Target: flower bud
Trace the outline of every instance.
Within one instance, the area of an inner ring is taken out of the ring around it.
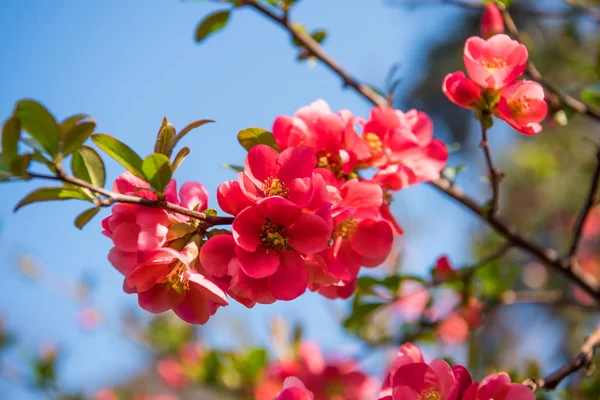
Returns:
[[[480,28],[483,37],[487,39],[493,36],[504,32],[504,23],[502,15],[495,3],[491,2],[485,7],[481,21]]]

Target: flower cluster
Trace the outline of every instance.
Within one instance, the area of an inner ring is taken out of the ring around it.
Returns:
[[[546,116],[548,108],[544,98],[544,90],[538,83],[527,80],[517,80],[525,71],[529,54],[525,46],[504,34],[497,34],[485,40],[479,37],[472,37],[466,40],[463,58],[468,77],[463,72],[459,71],[446,75],[442,87],[443,91],[451,101],[463,107],[477,111],[480,119],[489,118],[490,113],[503,120],[520,133],[527,135],[538,134],[542,129],[540,123]]]
[[[317,345],[309,342],[304,342],[299,347],[297,359],[282,360],[269,365],[263,374],[262,380],[258,382],[254,394],[256,400],[271,400],[275,398],[280,400],[307,399],[323,400],[337,399],[352,400],[366,400],[373,399],[377,394],[379,385],[378,381],[359,370],[355,360],[349,359],[325,360]],[[285,389],[276,397],[277,393],[281,390],[283,384]]]
[[[387,107],[375,107],[367,121],[354,116],[348,110],[334,114],[323,100],[300,109],[293,117],[279,116],[274,123],[273,132],[274,140],[281,152],[265,144],[251,147],[237,181],[228,181],[218,186],[217,199],[223,211],[235,216],[230,232],[211,237],[200,250],[200,261],[205,271],[216,279],[227,283],[229,295],[250,308],[257,303],[265,304],[298,298],[308,288],[330,298],[348,298],[354,293],[359,268],[379,266],[391,253],[394,237],[403,232],[389,211],[390,192],[421,182],[437,179],[449,155],[444,144],[433,138],[433,123],[425,114],[413,110],[406,113]],[[370,180],[360,176],[361,170],[374,167],[378,170]]]
[[[115,268],[125,276],[123,288],[126,293],[137,293],[140,306],[150,312],[159,313],[172,309],[185,322],[200,324],[205,323],[216,311],[219,306],[227,305],[227,298],[225,292],[206,276],[198,262],[198,249],[201,236],[191,233],[184,241],[178,240],[182,236],[178,227],[182,225],[194,228],[193,223],[188,217],[134,204],[120,203],[112,206],[112,215],[102,221],[103,233],[113,241],[114,247],[109,251],[108,259]],[[200,184],[191,182],[183,184],[177,196],[176,182],[172,180],[165,190],[165,200],[190,209],[205,211],[208,207],[208,191]],[[134,195],[154,200],[158,197],[149,188],[149,184],[126,171],[114,182],[113,191],[117,193]]]

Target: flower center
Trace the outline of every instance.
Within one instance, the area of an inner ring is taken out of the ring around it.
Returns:
[[[274,196],[278,196],[282,197],[287,198],[289,191],[286,187],[285,189],[286,184],[277,178],[269,177],[263,183],[263,192],[266,197]]]
[[[265,224],[261,229],[260,238],[261,242],[268,248],[276,251],[281,250],[287,247],[287,239],[285,235],[285,228],[274,225],[271,221],[267,220]]]
[[[317,162],[317,168],[324,168],[329,170],[333,172],[336,176],[340,175],[342,168],[342,161],[339,154],[334,154],[325,150],[317,153],[318,164]]]
[[[508,65],[506,61],[495,57],[491,60],[484,60],[480,63],[484,68],[490,72],[494,72],[499,69],[506,67]]]
[[[167,275],[164,280],[163,284],[167,285],[167,289],[172,289],[181,294],[189,290],[189,282],[187,276],[186,277],[187,268],[182,262],[176,261],[171,271]]]
[[[508,104],[511,115],[515,116],[516,115],[521,115],[525,113],[529,112],[530,106],[530,100],[527,96],[523,96],[523,97],[509,101]]]
[[[347,219],[339,224],[337,226],[334,230],[334,236],[341,237],[344,239],[349,239],[356,230],[357,228],[356,224],[357,225],[355,221],[351,219]]]
[[[420,395],[419,394],[418,400],[441,400],[441,395],[437,389],[432,387],[431,388],[423,390]]]
[[[377,156],[378,155],[382,152],[383,146],[382,142],[378,135],[377,135],[373,133],[365,133],[367,134],[363,134],[363,137],[369,146],[372,152],[373,156]]]

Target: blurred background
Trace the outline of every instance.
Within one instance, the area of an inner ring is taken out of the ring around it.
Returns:
[[[380,311],[395,314],[383,324],[378,313],[357,317],[356,300],[333,301],[311,292],[296,300],[248,309],[236,303],[219,311],[206,326],[190,330],[165,317],[157,319],[138,308],[136,298],[122,292],[122,278],[105,259],[111,242],[100,234],[100,220],[110,212],[106,210],[80,232],[72,220],[84,207],[67,201],[28,207],[13,215],[13,206],[40,181],[0,185],[0,313],[2,320],[0,399],[30,399],[65,396],[93,398],[100,390],[119,387],[123,396],[176,392],[157,376],[156,360],[181,350],[182,344],[197,341],[224,356],[205,360],[197,379],[202,388],[193,387],[181,398],[252,398],[247,388],[217,365],[232,354],[250,348],[266,348],[269,360],[282,355],[287,331],[319,344],[324,353],[357,358],[363,371],[382,377],[390,353],[407,337],[423,345],[426,354],[467,364],[476,379],[496,370],[509,370],[516,379],[548,373],[571,356],[598,321],[598,310],[590,310],[588,300],[565,282],[516,250],[480,270],[473,279],[472,294],[482,304],[484,323],[470,323],[467,336],[455,340],[437,340],[400,307]],[[24,1],[4,0],[0,12],[1,85],[0,114],[8,118],[18,98],[35,98],[61,119],[79,111],[95,117],[99,131],[114,135],[143,155],[150,153],[163,115],[179,129],[194,120],[206,118],[217,120],[185,137],[192,152],[175,177],[180,183],[195,180],[209,188],[213,207],[217,206],[214,194],[218,184],[235,176],[220,164],[241,164],[246,152],[236,141],[237,131],[253,125],[270,129],[275,116],[288,113],[323,97],[334,111],[346,109],[366,118],[371,107],[315,60],[297,60],[299,50],[279,27],[247,8],[236,9],[226,28],[199,45],[194,42],[195,27],[206,14],[228,6],[204,1]],[[435,121],[435,135],[453,148],[448,171],[468,193],[484,202],[489,196],[477,122],[470,113],[449,102],[440,90],[444,75],[462,68],[462,49],[466,37],[477,34],[482,8],[461,7],[446,1],[358,0],[301,0],[294,6],[290,17],[310,30],[326,29],[324,48],[357,78],[385,92],[392,91],[396,108],[425,110]],[[541,135],[525,138],[500,122],[490,130],[490,145],[499,168],[507,174],[502,183],[501,214],[545,245],[564,251],[568,245],[568,233],[587,192],[600,131],[596,124],[568,110],[553,107]],[[437,259],[445,254],[455,266],[472,265],[504,243],[464,208],[424,184],[398,192],[391,207],[405,231],[394,260],[368,274],[380,277],[393,270],[428,278]],[[545,77],[576,96],[599,81],[598,19],[560,0],[514,1],[512,11],[532,58]],[[599,375],[587,381],[570,380],[554,398],[595,399],[600,397]],[[588,272],[598,277],[596,232],[590,227],[580,258]],[[424,301],[441,309],[456,300],[442,288]],[[119,164],[107,162],[109,181],[123,172]],[[248,382],[260,379],[260,371],[254,372]],[[360,329],[371,323],[378,332]]]

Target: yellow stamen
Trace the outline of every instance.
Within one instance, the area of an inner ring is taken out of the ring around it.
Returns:
[[[521,115],[529,112],[530,106],[530,101],[531,99],[526,96],[516,99],[512,100],[512,99],[508,102],[508,106],[510,111],[513,116]]]
[[[263,244],[268,248],[276,251],[281,250],[287,247],[287,239],[285,235],[285,228],[274,225],[271,221],[267,220],[266,224],[262,227],[260,235],[260,239]]]
[[[336,176],[340,176],[342,172],[342,161],[339,154],[334,154],[324,149],[320,152],[317,155],[318,162],[317,165],[318,168],[324,168],[329,170],[333,172]]]
[[[172,269],[169,273],[164,279],[163,284],[167,285],[167,289],[172,289],[181,294],[189,290],[189,283],[188,279],[186,275],[187,268],[184,264],[179,261],[176,261]]]
[[[347,219],[339,224],[335,229],[333,235],[338,237],[342,237],[344,239],[350,239],[356,230],[357,229],[356,222],[351,219]]]
[[[278,178],[268,177],[263,183],[263,191],[266,197],[275,196],[279,196],[287,198],[289,191],[285,186],[285,182],[280,181]]]
[[[377,156],[378,155],[382,152],[383,146],[382,142],[378,135],[377,135],[373,133],[365,133],[367,134],[363,134],[363,137],[371,149],[373,156]]]
[[[419,397],[417,398],[420,400],[441,400],[441,395],[438,390],[432,387],[432,388],[427,389],[423,390]]]
[[[494,72],[499,69],[506,67],[508,65],[506,61],[495,57],[491,60],[484,60],[480,63],[484,68],[490,72]]]

